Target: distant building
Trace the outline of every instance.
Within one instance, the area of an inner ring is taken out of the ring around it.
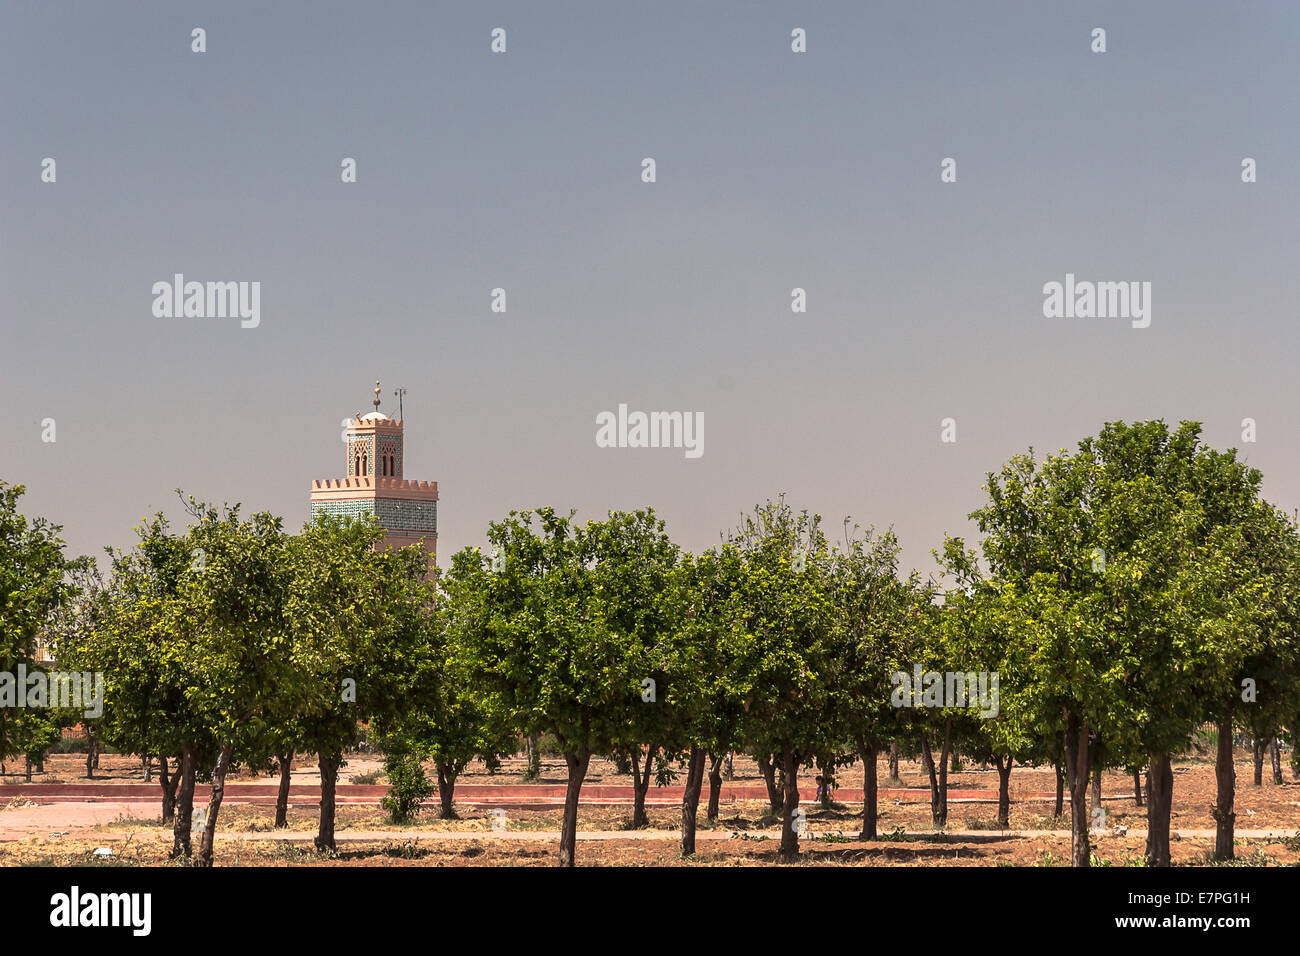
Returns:
[[[55,649],[56,639],[50,632],[44,632],[36,637],[33,649],[33,660],[42,666],[53,669],[56,665],[55,656]]]
[[[346,429],[346,477],[313,481],[310,502],[311,515],[328,514],[344,517],[374,515],[385,534],[382,545],[393,547],[420,544],[428,555],[431,569],[436,563],[438,485],[436,481],[415,481],[404,478],[404,422],[380,413],[379,385],[376,381],[373,412],[349,420]]]

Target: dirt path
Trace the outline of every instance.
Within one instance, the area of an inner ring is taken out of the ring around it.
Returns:
[[[0,812],[0,842],[13,841],[35,836],[45,836],[72,831],[83,831],[99,825],[112,823],[126,817],[146,816],[157,811],[156,803],[145,804],[122,802],[78,802],[74,803],[56,803],[22,807],[12,807]]]

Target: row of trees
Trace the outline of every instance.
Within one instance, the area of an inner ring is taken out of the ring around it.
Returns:
[[[355,744],[365,722],[392,718],[437,645],[422,553],[374,549],[382,533],[372,523],[319,520],[297,536],[286,534],[279,519],[264,513],[242,518],[238,507],[217,509],[190,500],[186,505],[195,522],[185,534],[174,534],[162,514],[144,522],[134,550],[112,554],[112,570],[106,584],[85,596],[58,646],[59,669],[103,672],[105,679],[105,713],[88,724],[95,737],[122,751],[159,758],[164,820],[174,820],[174,855],[191,857],[193,796],[196,780],[212,785],[195,862],[210,866],[226,777],[236,764],[268,770],[278,763],[282,777],[276,823],[284,824],[290,764],[296,753],[316,754],[321,776],[321,811],[317,847],[334,849],[334,792],[344,752]]]
[[[1293,520],[1259,498],[1260,474],[1229,453],[1206,448],[1194,422],[1170,431],[1163,422],[1110,423],[1095,437],[1038,465],[1031,455],[1017,456],[986,482],[987,503],[972,515],[983,535],[979,555],[950,539],[942,562],[959,587],[944,616],[978,656],[1002,674],[1002,715],[982,725],[992,741],[1020,759],[1062,751],[1072,807],[1072,857],[1076,866],[1089,863],[1086,786],[1102,765],[1146,770],[1149,796],[1147,860],[1168,866],[1172,783],[1171,756],[1185,749],[1196,728],[1208,722],[1218,725],[1217,858],[1232,857],[1235,779],[1232,757],[1233,728],[1241,726],[1259,739],[1297,728],[1300,712],[1300,543]]]
[[[615,755],[634,767],[634,824],[643,824],[648,785],[683,776],[682,852],[692,853],[706,768],[716,815],[719,767],[726,754],[743,750],[756,756],[782,820],[781,854],[795,856],[799,771],[814,766],[826,774],[861,759],[866,774],[862,837],[876,837],[877,759],[885,748],[920,754],[930,777],[934,821],[946,823],[946,778],[953,750],[999,769],[999,820],[1007,825],[1012,764],[1052,764],[1069,787],[1074,865],[1090,865],[1087,788],[1105,765],[1147,775],[1150,865],[1168,865],[1172,759],[1207,722],[1219,728],[1216,856],[1231,857],[1234,820],[1233,730],[1268,738],[1300,727],[1300,539],[1293,521],[1259,498],[1259,472],[1201,443],[1197,424],[1109,423],[1098,436],[1038,463],[1030,451],[987,477],[985,504],[971,515],[983,536],[976,548],[950,537],[936,553],[942,573],[936,580],[901,574],[895,534],[844,523],[831,540],[818,517],[776,500],[756,508],[712,550],[683,553],[649,509],[584,523],[548,508],[513,513],[488,528],[489,550],[463,549],[430,581],[421,550],[375,551],[381,533],[372,523],[320,520],[294,537],[274,517],[187,503],[195,524],[176,535],[160,515],[144,524],[135,550],[113,554],[110,579],[69,604],[66,592],[50,593],[50,607],[63,606],[59,666],[104,672],[107,704],[94,734],[122,750],[161,757],[165,815],[175,817],[175,853],[189,855],[193,782],[210,779],[212,790],[197,861],[209,865],[225,777],[233,764],[282,768],[280,823],[294,753],[316,753],[323,778],[318,848],[333,848],[333,788],[343,753],[367,723],[385,744],[391,781],[418,773],[420,759],[434,760],[443,815],[452,815],[455,780],[471,759],[512,753],[519,737],[554,736],[569,770],[559,862],[573,865],[579,795],[592,755]],[[894,674],[925,672],[998,674],[999,706],[964,700],[899,701]]]

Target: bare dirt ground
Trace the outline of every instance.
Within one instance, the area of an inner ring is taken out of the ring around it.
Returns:
[[[216,862],[223,866],[554,866],[558,852],[554,839],[506,840],[486,835],[459,840],[433,840],[416,837],[342,842],[338,853],[321,857],[304,841],[217,837]],[[850,839],[804,839],[798,865],[941,866],[1066,866],[1069,858],[1069,837],[1055,835],[978,841],[940,837],[865,843]],[[699,840],[694,858],[682,859],[676,840],[634,838],[580,839],[576,851],[580,866],[724,866],[777,864],[778,834],[747,835],[729,839]],[[113,843],[81,837],[58,842],[30,840],[0,845],[0,865],[37,865],[168,866],[169,834],[141,832]],[[1294,840],[1238,840],[1237,865],[1300,866],[1300,849]],[[1145,840],[1131,836],[1099,838],[1094,847],[1094,866],[1141,866]],[[1212,837],[1175,841],[1172,852],[1174,865],[1205,865],[1214,845]],[[114,856],[102,859],[91,855],[95,847],[112,846]]]
[[[1300,829],[1300,783],[1287,766],[1282,786],[1273,784],[1267,764],[1262,787],[1253,787],[1253,763],[1248,753],[1239,752],[1236,759],[1238,827]],[[1210,808],[1217,795],[1213,762],[1208,756],[1175,760],[1172,828],[1203,829],[1215,826]],[[32,783],[102,784],[144,783],[144,773],[138,758],[103,754],[92,782],[85,775],[85,755],[69,754],[49,757],[43,774],[33,773]],[[1052,767],[1015,767],[1011,775],[1011,827],[1021,829],[1052,829],[1069,825],[1052,818],[1053,802],[1025,800],[1030,794],[1054,793],[1056,784]],[[506,759],[498,772],[490,775],[481,762],[474,762],[458,780],[457,784],[565,784],[567,777],[562,758],[545,758],[539,779],[524,781],[525,760]],[[1134,805],[1132,777],[1109,771],[1103,775],[1102,792],[1108,825],[1145,827],[1145,808]],[[898,825],[913,829],[930,826],[929,799],[914,799],[896,805],[888,795],[882,795],[879,808],[882,833]],[[995,829],[996,804],[951,802],[949,808],[949,826],[964,829]],[[371,755],[350,755],[340,773],[339,783],[366,782],[387,783],[382,774],[382,759]],[[997,771],[974,766],[948,775],[949,790],[979,789],[997,791]],[[900,783],[887,781],[887,762],[882,758],[877,769],[881,788],[928,788],[928,777],[919,762],[900,761]],[[585,785],[611,784],[630,785],[631,776],[617,774],[613,762],[593,757]],[[737,755],[731,783],[761,787],[763,781],[753,760]],[[312,758],[294,761],[293,785],[318,785],[319,773]],[[837,770],[837,783],[844,788],[862,787],[862,767],[857,764]],[[227,779],[237,783],[278,783],[278,777],[240,772]],[[25,779],[11,764],[0,783],[19,784]],[[805,771],[800,778],[801,786],[812,786],[814,774]],[[237,808],[262,812],[272,820],[270,808]],[[375,822],[383,818],[378,808],[369,808]],[[848,815],[861,814],[861,806],[848,806]],[[614,820],[628,814],[612,807]],[[431,765],[427,769],[432,780],[437,778]]]
[[[318,857],[308,842],[318,820],[314,803],[291,806],[287,831],[273,829],[274,808],[245,804],[222,806],[216,856],[222,865],[553,865],[562,814],[558,807],[506,810],[507,838],[494,837],[488,808],[458,806],[458,820],[438,820],[436,796],[410,825],[393,825],[377,806],[339,805],[336,816],[341,849],[336,856]],[[1012,774],[1011,828],[1033,835],[1003,835],[996,826],[996,803],[950,801],[946,834],[933,827],[928,798],[881,796],[877,842],[860,842],[861,805],[841,803],[829,808],[805,802],[810,833],[804,840],[801,864],[1027,866],[1065,865],[1069,854],[1069,812],[1054,818],[1052,802],[1023,799],[1031,793],[1055,792],[1053,768],[1017,767]],[[740,865],[773,863],[781,826],[763,803],[724,803],[718,821],[706,823],[702,801],[696,858],[682,861],[674,833],[680,826],[679,807],[650,806],[650,830],[629,831],[630,806],[580,806],[578,861],[585,865]],[[0,843],[0,865],[62,864],[165,865],[172,838],[153,804],[82,804],[84,820],[68,816],[79,805],[64,803],[35,808],[14,800],[12,808],[0,808],[0,830],[9,828],[10,840]],[[1283,785],[1273,785],[1267,766],[1262,787],[1252,786],[1253,762],[1245,752],[1238,754],[1237,826],[1240,831],[1282,830],[1287,836],[1238,839],[1238,863],[1300,866],[1300,785],[1287,767]],[[1172,827],[1190,834],[1172,844],[1175,865],[1205,864],[1213,845],[1213,836],[1191,835],[1190,831],[1213,831],[1214,763],[1202,757],[1176,761]],[[1098,865],[1140,866],[1144,847],[1145,808],[1134,805],[1132,776],[1107,772],[1102,789],[1109,831],[1093,840]],[[52,756],[32,783],[87,783],[84,754]],[[143,783],[143,770],[138,759],[104,754],[94,783]],[[476,764],[459,783],[523,784],[524,761],[508,759],[495,775]],[[997,789],[996,771],[969,767],[949,776],[950,789]],[[919,763],[902,761],[899,783],[888,782],[886,761],[880,760],[880,786],[926,788],[928,779]],[[372,755],[353,755],[340,774],[341,784],[373,772],[382,785],[382,762]],[[593,759],[588,784],[630,784],[608,761]],[[732,783],[762,785],[753,761],[737,756]],[[539,783],[561,784],[566,780],[562,759],[546,759]],[[294,768],[294,784],[311,785],[320,782],[310,758]],[[837,782],[844,788],[861,787],[861,767],[840,769]],[[274,777],[242,774],[238,782],[276,782]],[[90,851],[108,845],[114,856],[100,861]],[[10,773],[0,783],[22,783],[24,777]]]

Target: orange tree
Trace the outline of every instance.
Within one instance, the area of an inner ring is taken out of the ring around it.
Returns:
[[[0,481],[0,672],[12,675],[20,664],[34,672],[40,669],[35,659],[36,640],[58,612],[68,606],[78,593],[73,576],[89,567],[87,558],[68,559],[63,552],[64,544],[59,535],[61,528],[40,518],[29,520],[17,508],[25,487]],[[0,759],[42,748],[50,733],[49,715],[12,709],[13,702],[0,707]],[[26,689],[10,685],[11,692],[24,693]]]
[[[830,585],[832,576],[828,546],[818,516],[792,510],[782,498],[757,507],[752,515],[745,516],[730,538],[742,557],[738,583],[736,652],[737,686],[743,688],[741,731],[760,753],[777,754],[783,774],[781,856],[791,859],[799,853],[793,818],[799,802],[798,775],[800,764],[833,748],[833,729],[825,720],[828,696],[833,690],[829,677],[832,661],[831,640],[836,620]]]
[[[881,533],[846,528],[845,545],[833,553],[828,582],[836,622],[828,637],[826,710],[821,720],[822,727],[850,757],[862,759],[864,773],[863,840],[877,839],[877,763],[880,750],[898,735],[904,714],[892,702],[893,675],[900,671],[910,672],[915,652],[917,608],[929,599],[915,574],[904,580],[898,576],[899,543],[892,530]]]
[[[1167,866],[1172,780],[1170,756],[1184,747],[1195,727],[1207,717],[1207,702],[1229,679],[1246,643],[1245,630],[1234,623],[1237,605],[1225,596],[1230,538],[1256,500],[1260,473],[1200,443],[1198,423],[1184,423],[1174,430],[1157,421],[1106,424],[1098,436],[1081,441],[1076,452],[1049,456],[1040,469],[1030,455],[1015,457],[985,484],[990,501],[972,514],[985,536],[981,546],[991,577],[1014,612],[1008,629],[1014,658],[1028,662],[1020,703],[1036,721],[1064,731],[1064,754],[1071,795],[1073,864],[1086,867],[1091,859],[1085,794],[1096,740],[1101,739],[1123,763],[1149,765],[1148,863]]]
[[[602,530],[596,525],[581,526],[548,507],[512,513],[487,532],[495,554],[490,558],[471,548],[454,555],[447,587],[465,614],[471,677],[484,694],[488,711],[524,734],[553,733],[563,753],[568,775],[560,845],[559,865],[574,866],[578,799],[592,754],[614,752],[627,738],[627,726],[642,705],[640,662],[629,650],[628,632],[610,622],[610,610],[621,598],[604,590],[610,577],[594,573]]]

